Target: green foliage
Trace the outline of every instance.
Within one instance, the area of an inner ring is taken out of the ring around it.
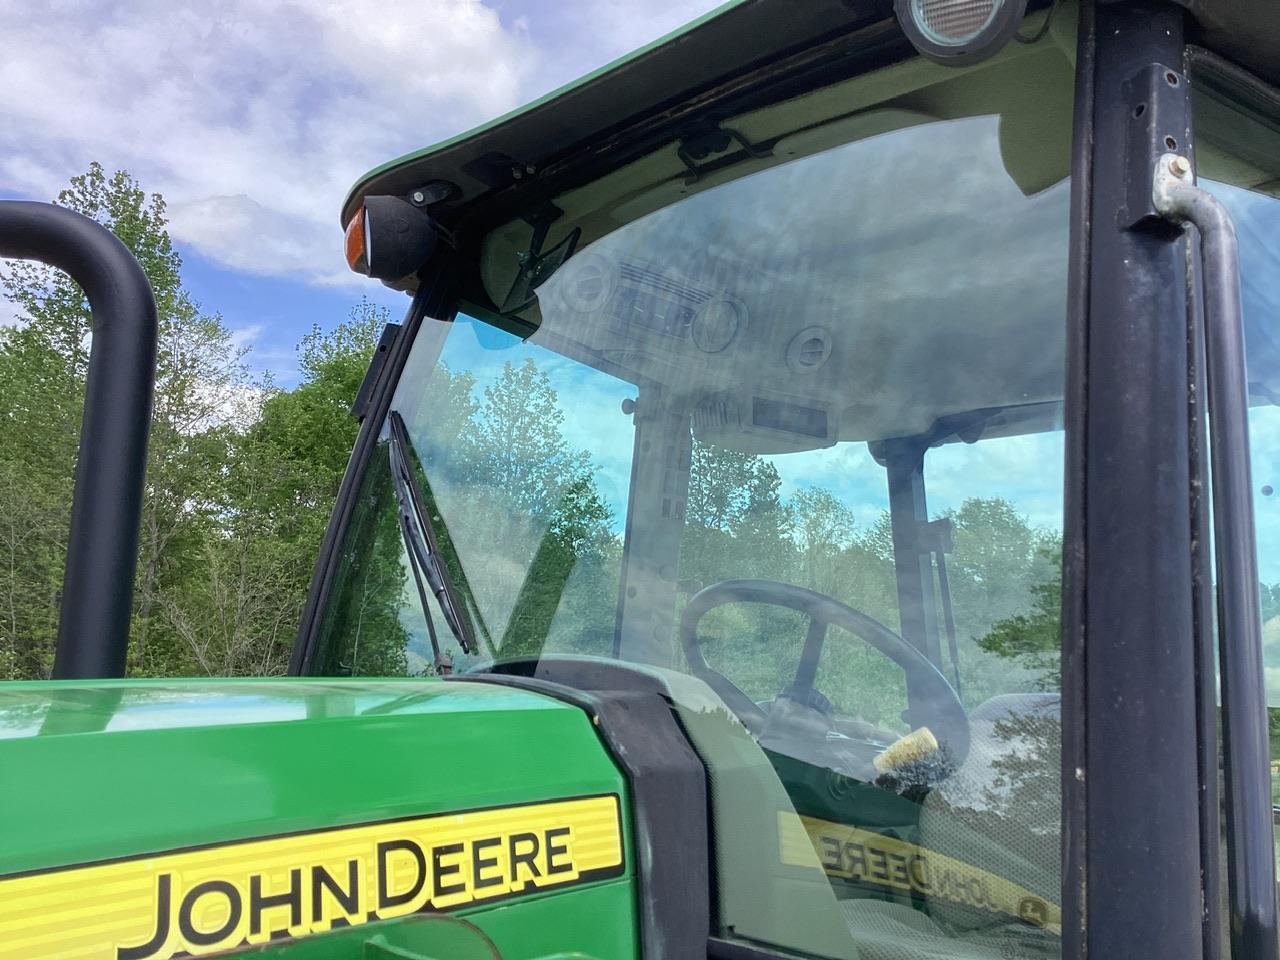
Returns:
[[[321,533],[356,432],[347,410],[386,316],[365,302],[356,307],[350,320],[328,335],[315,330],[301,344],[302,382],[293,392],[254,383],[222,317],[202,311],[181,285],[181,261],[168,235],[164,200],[145,193],[129,175],[93,165],[61,192],[56,202],[96,219],[115,232],[139,260],[154,290],[160,323],[156,390],[142,519],[129,671],[146,675],[278,673],[284,669]],[[60,599],[73,471],[88,358],[89,309],[82,292],[67,276],[39,264],[19,262],[0,271],[0,285],[21,316],[19,325],[0,331],[0,657],[0,677],[46,677],[50,670]]]
[[[1060,690],[1061,604],[1061,547],[1059,542],[1049,542],[1039,548],[1040,556],[1053,571],[1048,578],[1032,585],[1033,603],[1030,612],[1011,615],[996,622],[989,633],[978,641],[979,648],[1003,658],[1016,661],[1035,673],[1035,684],[1045,690]]]
[[[948,559],[964,699],[971,707],[997,693],[1026,689],[1057,689],[1058,543],[1056,536],[1036,530],[1005,500],[972,498],[944,516],[952,521],[954,545]],[[863,530],[858,528],[850,512],[828,490],[804,488],[781,505],[788,515],[771,541],[761,538],[747,551],[746,506],[755,471],[765,469],[762,459],[695,449],[692,490],[703,484],[735,483],[739,491],[702,495],[701,503],[737,504],[736,509],[701,513],[719,526],[688,525],[683,542],[682,573],[709,583],[731,576],[755,575],[800,584],[840,600],[895,630],[899,629],[891,531],[887,512]],[[708,658],[754,698],[769,699],[792,680],[807,626],[801,617],[774,608],[740,605],[719,609],[705,619],[702,631]],[[828,636],[816,684],[841,712],[890,729],[902,730],[906,693],[902,671],[864,642],[834,629]],[[1021,639],[1028,628],[1036,629],[1033,638]],[[762,572],[743,575],[746,565]]]
[[[322,646],[326,658],[319,668],[326,675],[356,674],[398,676],[420,673],[431,663],[430,656],[420,649],[411,664],[409,634],[401,620],[406,577],[389,465],[384,451],[374,456],[353,513],[351,531],[335,582],[335,595],[321,628]]]
[[[616,588],[616,571],[603,583],[601,571],[617,558],[616,544],[610,530],[613,515],[595,487],[589,453],[571,449],[562,432],[564,415],[548,376],[530,360],[519,365],[505,364],[491,383],[477,391],[475,377],[438,363],[414,409],[399,411],[407,417],[419,462],[418,479],[430,515],[443,517],[436,530],[442,557],[475,635],[490,655],[523,656],[540,653],[552,630],[573,621],[589,645],[603,636],[597,602],[579,602],[581,584],[588,583],[595,600]],[[405,595],[403,579],[371,572],[389,564],[403,571],[395,500],[378,492],[388,488],[385,452],[380,452],[362,494],[363,511],[356,519],[355,547],[339,574],[339,582],[377,585],[382,593],[375,599],[361,589],[359,603],[379,609],[399,609],[398,620],[385,619],[374,640],[367,625],[360,635],[365,646],[379,651],[376,662],[356,650],[353,626],[337,623],[326,634],[335,661],[360,673],[385,672],[390,651],[401,650],[406,670],[414,674],[432,671],[426,626],[414,596]],[[526,557],[516,580],[493,575],[512,554]],[[444,638],[444,618],[433,606],[433,620]],[[338,609],[356,603],[354,597],[339,601]],[[337,611],[338,621],[350,615]]]
[[[350,415],[350,405],[374,350],[387,312],[361,300],[347,319],[326,335],[316,328],[301,341],[301,383],[290,392],[263,387],[256,417],[233,437],[224,468],[223,495],[218,504],[218,535],[206,541],[201,561],[208,575],[198,578],[167,605],[169,620],[202,671],[216,674],[279,673],[287,666],[300,609],[315,562],[315,557],[359,426]]]
[[[493,655],[528,656],[544,651],[608,653],[613,633],[623,540],[593,481],[590,452],[575,449],[565,435],[563,410],[549,379],[532,360],[502,366],[487,387],[441,363],[424,389],[420,409],[431,412],[410,425],[426,470],[419,477],[440,520],[441,551],[480,635]],[[861,530],[850,512],[830,491],[810,488],[783,499],[778,471],[768,459],[696,441],[692,449],[689,495],[681,544],[679,579],[690,586],[752,576],[801,584],[838,598],[895,628],[898,614],[891,534],[887,515]],[[998,692],[1054,685],[1053,665],[1020,657],[985,637],[1000,620],[1048,611],[1054,596],[1036,578],[1055,575],[1056,538],[1035,529],[1004,500],[972,499],[950,514],[955,536],[951,577],[966,698],[972,703]],[[793,680],[807,624],[793,612],[771,606],[739,604],[720,608],[704,619],[700,632],[706,657],[750,696],[768,700]],[[903,673],[896,665],[858,638],[832,630],[817,681],[842,714],[901,731],[906,701]]]
[[[1280,583],[1268,584],[1260,584],[1262,612],[1264,622],[1280,616]]]
[[[98,220],[116,233],[139,260],[154,289],[160,326],[156,390],[138,563],[132,669],[169,669],[169,650],[148,645],[165,597],[196,563],[217,508],[219,471],[229,452],[237,404],[248,381],[240,355],[220,317],[203,313],[181,287],[181,262],[167,235],[164,199],[147,194],[124,172],[109,175],[96,163],[61,192],[56,202]],[[67,276],[42,265],[23,262],[9,265],[0,276],[6,296],[19,310],[21,325],[0,332],[0,444],[4,451],[0,472],[0,586],[3,605],[0,648],[8,648],[16,677],[48,676],[60,594],[72,480],[88,357],[89,309],[81,291]]]

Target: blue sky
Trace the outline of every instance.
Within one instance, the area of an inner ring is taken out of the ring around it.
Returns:
[[[213,6],[188,0],[91,0],[86,3],[33,5],[27,0],[0,0],[0,166],[0,196],[47,200],[93,160],[132,173],[148,191],[160,191],[169,203],[172,234],[187,266],[183,277],[203,308],[223,315],[257,371],[270,371],[283,387],[296,381],[295,345],[312,324],[334,326],[363,294],[400,314],[406,298],[348,273],[342,261],[338,211],[347,188],[362,172],[388,159],[456,134],[584,74],[717,6],[716,0],[560,0],[227,0]],[[0,323],[12,319],[12,310],[0,304]]]

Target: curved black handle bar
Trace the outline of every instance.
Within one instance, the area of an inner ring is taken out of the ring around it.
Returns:
[[[1205,349],[1221,677],[1223,758],[1231,946],[1233,956],[1275,957],[1280,950],[1277,913],[1272,790],[1269,769],[1269,730],[1249,438],[1247,370],[1237,234],[1229,210],[1217,198],[1194,182],[1190,168],[1174,166],[1181,157],[1166,153],[1156,163],[1153,198],[1157,210],[1177,223],[1194,225],[1200,234],[1203,282],[1203,335]]]
[[[99,678],[124,676],[155,373],[158,323],[152,290],[138,262],[120,240],[99,223],[62,207],[36,202],[0,201],[0,257],[37,260],[63,270],[83,288],[91,308],[93,330],[53,675],[57,678]]]

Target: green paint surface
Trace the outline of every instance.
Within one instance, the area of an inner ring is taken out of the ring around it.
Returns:
[[[0,764],[6,789],[0,791],[0,875],[220,842],[434,813],[610,793],[623,798],[626,870],[621,878],[535,894],[458,911],[498,944],[504,958],[530,958],[572,952],[611,958],[636,955],[635,900],[626,785],[582,711],[540,695],[488,684],[418,680],[319,681],[298,679],[122,681],[0,683]]]

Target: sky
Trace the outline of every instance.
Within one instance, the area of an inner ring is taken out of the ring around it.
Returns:
[[[257,371],[270,371],[282,387],[297,382],[295,346],[314,323],[327,328],[339,323],[362,294],[400,314],[407,298],[349,272],[343,262],[339,210],[347,190],[363,171],[458,133],[532,100],[715,8],[716,0],[229,0],[213,4],[176,0],[0,0],[0,198],[48,199],[93,161],[131,173],[148,192],[160,192],[168,202],[171,234],[185,261],[184,281],[204,310],[221,313]],[[0,323],[13,322],[13,309],[0,300]]]

